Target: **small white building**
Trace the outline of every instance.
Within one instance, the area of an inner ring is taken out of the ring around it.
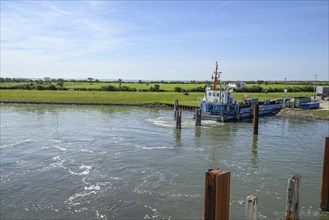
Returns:
[[[242,88],[246,86],[247,84],[246,83],[241,81],[236,81],[238,82],[230,82],[228,85],[229,88]]]

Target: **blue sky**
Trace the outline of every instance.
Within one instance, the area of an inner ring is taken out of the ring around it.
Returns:
[[[329,80],[328,65],[328,1],[94,1],[27,1],[1,0],[1,77],[43,78],[48,77],[52,78],[85,79],[89,77],[97,79],[174,80],[209,80],[218,60],[223,80],[295,80],[314,80],[316,74],[318,80]]]

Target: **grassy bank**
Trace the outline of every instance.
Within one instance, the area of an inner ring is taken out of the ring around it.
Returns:
[[[174,99],[179,99],[181,104],[186,105],[197,105],[197,98],[202,96],[202,93],[192,93],[187,96],[181,93],[167,92],[117,92],[95,91],[62,91],[40,90],[42,91],[34,90],[0,90],[0,101],[10,101],[33,102],[55,102],[78,103],[100,103],[123,104],[133,104],[156,103],[173,103]]]
[[[133,104],[156,103],[172,103],[177,98],[182,105],[198,106],[198,98],[203,97],[203,93],[189,93],[189,95],[184,95],[183,93],[173,92],[120,92],[98,91],[84,91],[42,90],[0,90],[0,101],[34,102],[55,102],[78,103],[100,103],[123,104]],[[234,95],[236,100],[239,101],[245,97],[249,98],[254,97],[259,98],[260,100],[281,98],[283,94],[281,93],[235,93]],[[297,96],[311,96],[313,93],[288,93],[288,96],[296,97]]]

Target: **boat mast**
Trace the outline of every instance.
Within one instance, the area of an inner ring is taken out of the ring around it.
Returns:
[[[217,86],[218,74],[218,62],[216,62],[216,68],[213,75],[214,83],[214,90],[216,91]]]

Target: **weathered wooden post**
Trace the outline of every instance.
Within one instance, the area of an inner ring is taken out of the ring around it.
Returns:
[[[300,188],[301,176],[300,175],[296,175],[289,179],[288,178],[287,195],[286,210],[285,217],[286,215],[286,220],[298,220],[299,218],[299,194]]]
[[[230,173],[222,170],[218,170],[210,169],[205,174],[205,191],[204,214],[204,220],[224,220],[229,219],[230,193]]]
[[[329,211],[329,137],[326,137],[325,141],[324,152],[323,168],[322,177],[321,192],[320,205],[321,209],[328,211]]]
[[[245,215],[245,219],[248,220],[256,220],[257,218],[257,197],[252,195],[250,195],[246,197]]]
[[[179,110],[177,111],[176,112],[176,129],[181,129],[181,120],[182,112],[183,111]]]
[[[258,134],[258,125],[259,119],[258,121],[259,111],[259,104],[254,104],[253,107],[253,132],[254,134]]]
[[[201,109],[196,109],[195,112],[195,126],[201,126]]]
[[[174,118],[176,121],[176,115],[177,117],[176,113],[179,109],[178,99],[177,98],[174,102]]]

